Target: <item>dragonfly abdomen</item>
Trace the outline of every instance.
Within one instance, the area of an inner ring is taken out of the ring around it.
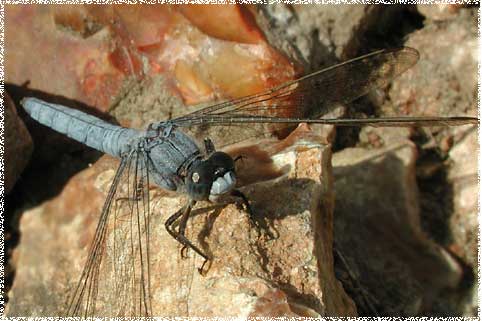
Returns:
[[[123,153],[127,152],[132,148],[131,145],[140,134],[137,130],[114,125],[86,113],[60,105],[48,103],[39,99],[30,97],[22,99],[22,104],[27,112],[32,118],[46,126],[92,148],[116,157],[121,157]]]

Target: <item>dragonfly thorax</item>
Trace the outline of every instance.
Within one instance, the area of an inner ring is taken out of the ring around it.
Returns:
[[[229,155],[223,152],[214,152],[209,158],[193,162],[189,169],[185,179],[185,184],[188,195],[194,200],[209,200],[216,203],[217,198],[232,191],[235,187],[236,183],[236,179],[234,161]]]

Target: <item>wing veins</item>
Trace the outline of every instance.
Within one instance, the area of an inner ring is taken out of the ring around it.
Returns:
[[[344,83],[347,78],[342,78],[337,81],[332,81],[340,76],[337,72],[347,66],[354,67],[358,63],[369,60],[371,63],[386,64],[392,67],[404,66],[395,73],[391,74],[387,77],[376,77],[365,87],[363,87],[347,99],[343,99],[340,97],[332,97],[323,101],[328,102],[349,102],[364,95],[371,90],[384,86],[392,79],[402,73],[407,69],[414,65],[418,59],[418,54],[416,50],[408,47],[388,50],[381,50],[370,53],[315,72],[272,88],[264,92],[208,106],[190,114],[182,116],[172,121],[181,125],[189,125],[190,120],[203,118],[212,119],[219,115],[224,115],[230,113],[234,113],[248,106],[252,106],[267,101],[290,97],[291,94],[295,94],[295,97],[303,101],[305,94],[311,92],[315,89],[323,89],[321,84],[331,84]],[[361,86],[364,82],[368,82],[371,78],[367,77],[356,83],[354,87]],[[397,59],[392,55],[402,55],[401,57],[406,59]],[[314,84],[309,82],[315,80],[320,83]],[[298,88],[305,84],[309,86],[305,88]],[[296,88],[288,88],[296,84]],[[209,120],[202,123],[210,123]]]
[[[118,184],[128,162],[127,158],[123,158],[121,161],[109,190],[108,195],[104,204],[99,221],[87,260],[81,276],[75,290],[71,301],[68,308],[68,312],[78,313],[80,308],[80,305],[86,289],[85,286],[89,282],[89,297],[90,295],[91,281],[89,281],[92,270],[97,265],[100,265],[100,262],[97,264],[99,251],[105,240],[105,233],[107,230],[107,224],[113,197],[117,190]],[[76,304],[73,303],[77,299]]]

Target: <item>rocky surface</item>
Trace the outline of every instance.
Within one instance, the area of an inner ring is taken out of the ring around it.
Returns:
[[[273,158],[273,167],[289,169],[283,176],[273,180],[251,184],[243,190],[251,201],[255,214],[266,219],[279,237],[272,240],[260,237],[251,226],[246,213],[233,205],[193,216],[188,225],[188,236],[214,257],[205,277],[197,271],[203,260],[189,251],[189,259],[180,259],[180,245],[170,237],[164,229],[165,218],[184,204],[185,198],[154,191],[152,198],[151,239],[150,243],[152,306],[154,315],[173,316],[329,316],[356,316],[356,307],[346,295],[339,281],[334,278],[332,246],[333,195],[329,148],[320,146],[316,141],[299,141],[294,145],[284,146]],[[17,271],[7,315],[55,316],[65,311],[65,302],[80,273],[89,243],[93,236],[98,216],[116,162],[105,156],[101,161],[72,178],[58,198],[23,214],[21,225],[22,241],[15,254]],[[114,278],[101,274],[99,305],[107,315],[119,308],[103,301],[115,285]],[[109,250],[106,260],[113,254]]]
[[[454,246],[459,247],[461,257],[472,266],[476,267],[477,263],[477,243],[478,225],[477,221],[478,209],[478,164],[474,152],[480,150],[480,145],[478,139],[476,130],[473,129],[469,131],[459,130],[458,141],[450,151],[449,158],[451,165],[448,172],[448,180],[453,186],[453,192],[454,196],[453,207],[454,213],[450,220],[450,229],[454,235]]]
[[[432,5],[427,5],[421,4],[417,5],[417,10],[423,15],[427,18],[434,21],[444,21],[456,18],[462,8],[468,6],[468,4],[444,4],[440,4]]]
[[[187,104],[196,104],[223,98],[234,98],[265,90],[282,82],[293,79],[294,71],[289,61],[266,42],[258,28],[252,21],[252,13],[243,6],[218,6],[210,8],[167,5],[139,6],[107,6],[69,5],[65,6],[13,5],[6,8],[6,44],[10,49],[6,54],[6,82],[18,86],[28,85],[28,90],[51,100],[63,97],[69,99],[71,107],[74,101],[105,112],[112,108],[137,84],[150,76],[162,74],[169,84],[170,94],[179,96]],[[236,29],[226,29],[226,20],[237,25]],[[213,19],[199,19],[207,10]]]
[[[151,189],[152,224],[151,235],[151,288],[154,315],[190,316],[419,316],[474,316],[477,312],[477,190],[477,129],[467,126],[458,128],[409,129],[364,128],[360,130],[337,129],[332,176],[329,149],[320,145],[334,140],[334,128],[314,129],[309,135],[303,130],[274,145],[260,144],[231,149],[233,155],[248,153],[251,157],[238,162],[240,181],[255,210],[279,236],[275,241],[261,237],[251,228],[246,213],[234,205],[194,215],[188,226],[188,237],[215,257],[205,277],[196,272],[203,259],[189,251],[188,259],[180,259],[180,247],[164,230],[165,217],[186,203],[184,198]],[[312,70],[383,47],[412,46],[420,52],[420,62],[387,87],[350,106],[340,106],[332,117],[340,117],[346,110],[357,117],[396,115],[475,115],[477,102],[477,8],[442,9],[438,6],[275,6],[260,10],[258,22],[270,44],[284,51],[295,63],[292,70]],[[77,280],[105,198],[107,186],[118,163],[105,156],[55,189],[62,193],[24,212],[21,222],[21,241],[12,259],[16,272],[14,287],[10,292],[9,315],[57,315],[66,309],[65,304]],[[155,76],[146,78],[115,99],[114,115],[121,123],[140,128],[150,121],[182,114],[189,110],[165,88],[166,82],[157,72]],[[106,314],[115,314],[111,298],[118,299],[112,289],[112,270],[106,266],[98,304]],[[199,89],[198,69],[191,65],[177,70],[187,89]],[[143,29],[128,19],[125,24],[134,28],[136,41],[150,39],[152,28]],[[32,173],[31,189],[15,199],[22,200],[41,186]],[[225,57],[238,58],[241,51],[228,49]],[[67,159],[82,158],[83,153],[69,151]],[[215,130],[216,142],[222,143],[225,133]],[[233,75],[228,68],[217,68],[219,74]],[[52,173],[67,170],[52,163]],[[101,41],[101,33],[89,40],[89,44]],[[242,63],[234,59],[234,69],[243,70]],[[197,28],[217,31],[208,23]],[[19,201],[15,208],[21,212],[26,204]],[[246,32],[246,21],[243,17],[240,22]],[[66,93],[78,90],[69,87]]]
[[[439,291],[457,287],[462,277],[462,272],[457,262],[447,254],[445,250],[433,242],[422,232],[420,222],[420,212],[415,174],[416,151],[410,142],[402,138],[396,143],[388,143],[384,148],[371,150],[360,148],[349,148],[335,154],[333,160],[336,198],[335,240],[337,248],[346,259],[347,263],[362,286],[368,293],[368,297],[375,309],[371,313],[377,312],[381,315],[423,315],[425,307]],[[379,305],[378,298],[383,298],[383,306]]]
[[[479,207],[478,159],[473,151],[480,151],[480,140],[477,129],[473,128],[472,130],[458,130],[455,135],[456,143],[449,153],[449,169],[447,173],[447,180],[452,187],[453,199],[453,205],[450,210],[451,215],[448,220],[447,229],[451,235],[446,246],[450,249],[454,256],[460,259],[460,263],[465,269],[466,278],[458,291],[454,293],[451,299],[453,309],[466,316],[471,316],[477,313],[479,298],[476,288],[472,286],[478,274],[479,221],[478,223]]]
[[[403,75],[400,79],[393,84],[390,94],[391,99],[396,112],[411,115],[461,115],[466,114],[475,115],[477,106],[476,100],[477,86],[477,74],[474,72],[477,68],[477,17],[472,10],[465,9],[460,11],[457,17],[444,23],[435,23],[427,21],[425,27],[409,35],[406,45],[416,48],[420,54],[420,59],[416,66]]]
[[[356,303],[361,315],[474,315],[474,285],[472,268],[477,270],[475,238],[478,229],[474,209],[478,199],[476,177],[476,156],[468,150],[478,150],[476,128],[467,126],[459,128],[433,128],[420,130],[363,128],[354,142],[361,148],[344,150],[334,156],[334,170],[336,181],[335,239],[339,256],[344,258],[346,264],[336,263],[343,276],[351,275],[352,281],[344,281],[345,286]],[[393,82],[385,96],[382,90],[371,96],[377,115],[476,115],[477,98],[477,35],[476,10],[448,5],[393,6],[388,10],[380,6],[359,5],[355,6],[321,6],[315,7],[295,6],[292,11],[272,10],[272,17],[287,28],[287,38],[301,51],[301,56],[316,65],[322,59],[350,57],[376,44],[376,40],[397,44],[396,37],[406,37],[402,44],[416,48],[420,53],[420,62]],[[413,136],[424,147],[419,152],[406,140]],[[359,104],[362,112],[370,111]],[[338,131],[342,136],[350,132]],[[441,240],[440,234],[449,235]]]

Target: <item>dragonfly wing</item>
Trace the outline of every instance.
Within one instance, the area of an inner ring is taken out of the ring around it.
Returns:
[[[220,140],[231,142],[268,135],[273,132],[276,136],[283,136],[283,132],[276,123],[295,123],[304,119],[316,119],[328,113],[338,104],[346,104],[366,94],[373,89],[384,87],[394,78],[416,64],[419,58],[418,52],[414,49],[406,47],[395,49],[377,51],[321,70],[273,88],[264,92],[212,105],[173,120],[178,126],[187,127],[199,126],[197,129],[191,129],[196,137],[202,135],[197,133],[209,132],[209,126],[215,126],[214,135],[221,133]],[[240,123],[252,123],[249,127],[244,125],[240,131],[235,130]],[[226,127],[225,131],[219,127]]]
[[[150,215],[148,187],[149,183],[148,160],[142,151],[135,150],[122,158],[108,193],[81,277],[69,300],[68,316],[74,316],[91,317],[96,316],[151,316],[149,258],[149,225]]]
[[[257,142],[263,138],[277,138],[284,135],[277,135],[277,128],[268,123],[249,123],[249,125],[232,122],[233,123],[221,123],[214,125],[196,126],[196,125],[184,127],[181,129],[191,137],[194,137],[202,147],[202,140],[207,137],[211,139],[215,146],[219,149],[235,143],[252,140]]]

